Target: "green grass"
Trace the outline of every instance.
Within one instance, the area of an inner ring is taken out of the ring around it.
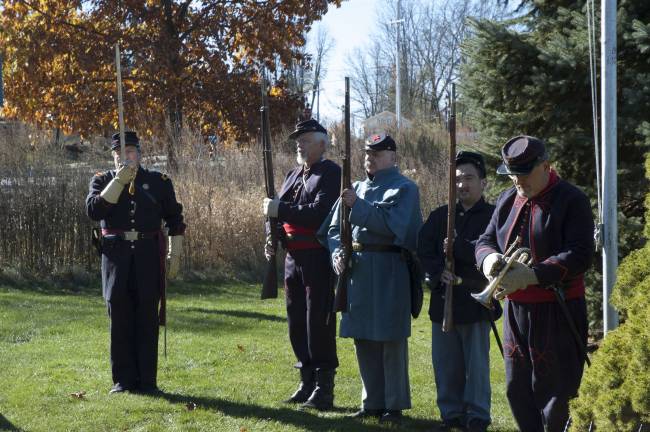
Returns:
[[[351,339],[338,339],[338,352],[341,365],[336,376],[335,412],[299,411],[295,406],[280,403],[295,389],[298,379],[288,339],[283,299],[259,301],[259,286],[224,283],[173,283],[170,289],[168,305],[168,358],[162,357],[162,336],[158,379],[162,394],[154,396],[131,394],[107,395],[111,382],[108,354],[108,321],[99,286],[51,287],[33,282],[10,286],[0,284],[0,430],[51,431],[373,431],[395,429],[372,420],[360,422],[345,418],[360,405],[361,385]],[[413,409],[407,411],[401,430],[436,431],[439,424],[430,357],[430,322],[424,314],[413,322],[413,336],[409,339],[410,371]],[[516,431],[505,397],[503,365],[494,342],[491,361],[493,431]],[[87,392],[81,400],[70,394],[81,391]]]

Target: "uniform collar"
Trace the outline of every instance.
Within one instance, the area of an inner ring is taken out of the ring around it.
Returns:
[[[380,182],[393,176],[396,174],[399,174],[399,169],[396,165],[388,168],[377,171],[372,177],[367,173],[367,176],[370,181],[376,182]]]
[[[456,206],[456,210],[460,212],[468,213],[473,212],[477,212],[484,208],[487,204],[483,196],[481,196],[481,197],[473,206],[466,210],[464,208],[460,202],[461,201],[457,201]]]

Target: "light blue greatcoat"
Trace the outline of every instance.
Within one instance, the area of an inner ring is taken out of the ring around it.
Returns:
[[[377,341],[392,341],[410,337],[410,291],[407,265],[401,254],[382,252],[353,252],[348,282],[348,312],[341,315],[340,336]],[[358,197],[351,210],[350,216],[353,232],[353,241],[364,244],[394,245],[414,251],[418,232],[422,224],[418,188],[411,180],[401,175],[397,166],[376,172],[373,179],[368,178],[353,185]],[[340,246],[339,225],[340,198],[319,230],[319,239],[329,247],[332,258]]]

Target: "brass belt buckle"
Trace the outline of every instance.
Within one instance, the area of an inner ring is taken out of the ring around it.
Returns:
[[[352,245],[352,250],[355,252],[359,252],[363,251],[363,244],[357,242],[353,242]]]
[[[133,241],[138,240],[138,232],[136,231],[125,231],[124,234],[124,239],[127,241]]]

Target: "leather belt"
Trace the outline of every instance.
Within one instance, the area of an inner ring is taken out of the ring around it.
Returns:
[[[354,242],[352,244],[352,248],[354,252],[379,252],[398,253],[402,252],[403,248],[393,245],[371,244],[365,244]]]
[[[144,232],[130,231],[118,232],[118,233],[102,230],[102,237],[112,237],[127,241],[133,241],[145,239],[154,239],[158,236],[159,232]]]

